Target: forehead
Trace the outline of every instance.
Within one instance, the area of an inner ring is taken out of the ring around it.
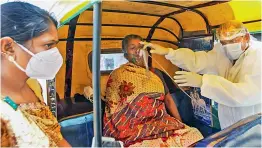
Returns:
[[[141,40],[139,39],[130,39],[128,43],[128,45],[135,45],[139,44]]]
[[[52,40],[57,41],[58,41],[58,36],[57,27],[56,29],[55,24],[54,26],[53,24],[49,26],[48,30],[39,36],[33,39],[41,42],[47,42]]]

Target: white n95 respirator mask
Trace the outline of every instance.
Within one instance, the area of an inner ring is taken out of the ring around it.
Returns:
[[[241,49],[241,45],[243,44],[240,43],[235,43],[231,44],[223,45],[224,50],[226,51],[227,57],[231,60],[235,60],[239,58],[244,51]]]
[[[28,77],[36,79],[42,79],[49,80],[54,79],[57,73],[61,67],[63,63],[63,59],[57,47],[55,47],[51,49],[34,54],[25,47],[24,46],[17,43],[22,49],[32,56],[28,63],[26,67],[26,69],[22,68],[14,59],[9,61],[12,61],[16,66],[18,68],[22,71],[24,71]]]

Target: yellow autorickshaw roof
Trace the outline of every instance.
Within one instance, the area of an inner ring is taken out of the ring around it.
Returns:
[[[149,3],[140,3],[124,1],[103,1],[103,9],[108,10],[116,10],[134,12],[138,12],[159,15],[164,15],[177,10],[181,10],[183,9],[173,7],[172,5],[177,5],[189,8],[194,8],[198,10],[204,14],[207,18],[211,26],[218,25],[228,20],[235,19],[244,22],[250,22],[254,21],[261,20],[261,0],[252,1],[248,1],[234,0],[228,2],[224,1],[217,2],[216,5],[211,5],[216,3],[215,1],[204,0],[206,1],[160,1],[167,5],[156,5]],[[81,13],[86,9],[90,7],[96,1],[92,0],[65,1],[64,1],[58,0],[59,1],[52,10],[57,11],[61,11],[61,9],[55,9],[64,6],[63,9],[65,13],[63,17],[61,17],[61,12],[59,17],[61,25],[65,24],[77,15]],[[196,22],[200,23],[202,21],[201,17],[191,11],[187,11],[180,14],[175,14],[170,16],[175,18],[183,24],[185,29],[193,30],[196,29],[189,26],[195,26]],[[261,30],[261,22],[256,22],[252,23],[248,23],[247,28],[252,32]],[[106,20],[110,20],[110,16],[107,16]],[[131,24],[133,20],[129,20]],[[196,27],[202,27],[197,25],[196,25]],[[139,22],[139,19],[136,20]]]

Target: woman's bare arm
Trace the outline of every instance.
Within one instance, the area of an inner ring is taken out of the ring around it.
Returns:
[[[169,92],[168,94],[166,94],[164,102],[165,102],[165,106],[166,106],[168,111],[170,112],[171,116],[175,117],[177,119],[182,122],[182,120],[179,113],[175,103],[171,95],[170,94]]]

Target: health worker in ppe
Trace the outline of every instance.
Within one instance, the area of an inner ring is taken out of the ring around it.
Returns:
[[[174,50],[171,48],[166,48],[156,44],[142,42],[140,43],[145,45],[144,48],[148,47],[152,48],[151,53],[163,55],[175,65],[190,72],[182,71],[177,71],[174,77],[176,83],[180,86],[201,87],[201,95],[211,99],[219,103],[218,110],[218,114],[221,127],[223,129],[235,123],[244,118],[261,112],[261,49],[262,45],[261,42],[255,41],[250,39],[250,34],[240,21],[232,20],[221,25],[217,30],[217,36],[219,41],[210,52],[201,51],[195,52],[187,48],[181,48]]]

